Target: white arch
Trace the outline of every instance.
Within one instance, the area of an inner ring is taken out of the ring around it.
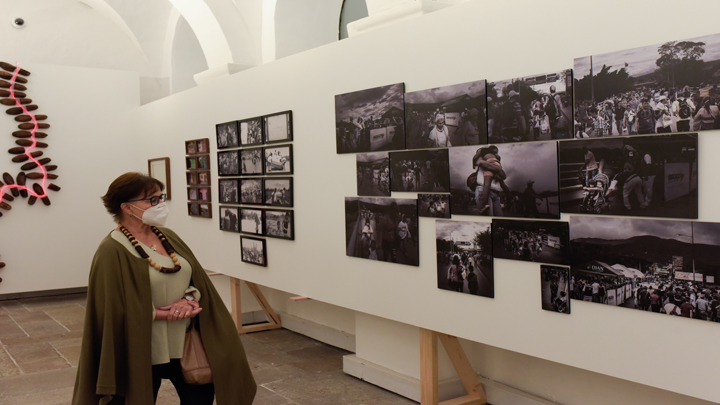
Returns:
[[[134,34],[123,18],[107,3],[103,0],[79,0],[79,2],[84,4],[96,11],[116,25],[121,31],[127,35],[137,49],[144,55],[143,50]]]
[[[193,30],[202,48],[208,67],[212,68],[233,63],[233,56],[229,44],[217,19],[205,1],[193,0],[169,0],[186,20]]]

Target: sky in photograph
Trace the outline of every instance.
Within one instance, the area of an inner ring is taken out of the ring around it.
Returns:
[[[506,183],[511,190],[522,192],[526,187],[527,182],[531,180],[535,181],[533,188],[538,193],[549,190],[557,192],[558,188],[557,157],[557,147],[555,142],[526,142],[528,143],[498,144],[501,165],[507,176]],[[450,172],[451,188],[458,189],[466,189],[466,179],[474,170],[472,166],[472,159],[478,148],[476,145],[475,146],[449,148],[450,158]]]
[[[265,178],[265,188],[268,189],[283,188],[287,188],[289,185],[289,181],[287,180],[271,179],[267,178],[266,180]]]
[[[405,103],[411,104],[442,103],[446,101],[462,95],[467,95],[473,98],[486,94],[486,84],[485,80],[478,81],[430,89],[407,93],[405,95]]]
[[[381,198],[363,197],[358,199],[359,201],[372,204],[378,205],[389,206],[392,202],[396,202],[399,205],[417,205],[417,199],[408,199],[386,198]]]
[[[566,82],[564,76],[560,73],[565,72],[569,75],[569,69],[568,71],[554,72],[549,73],[532,75],[521,78],[517,78],[505,80],[494,81],[496,91],[500,91],[508,85],[515,81],[522,80],[526,80],[530,78],[534,78],[538,76],[550,74],[554,73],[558,73],[560,80],[534,85],[530,87],[537,92],[544,94],[550,94],[550,86],[554,85],[556,88],[556,92],[561,93],[566,91]],[[491,95],[489,96],[493,97],[496,95]]]
[[[472,239],[479,232],[489,229],[491,225],[490,223],[479,222],[447,221],[438,220],[435,222],[436,228],[436,239],[451,240],[454,236],[456,240],[465,240]]]
[[[653,72],[656,68],[655,63],[659,56],[658,49],[662,43],[620,51],[597,55],[593,55],[593,64],[594,74],[597,74],[603,65],[612,66],[610,72],[623,68],[626,62],[628,64],[627,71],[630,76],[635,77],[642,76]],[[701,58],[704,61],[712,61],[720,59],[720,33],[706,36],[688,39],[686,41],[705,42],[705,52]],[[576,58],[574,64],[574,73],[576,79],[581,79],[589,74],[590,70],[590,56],[585,57]]]
[[[389,157],[388,152],[376,152],[374,153],[370,153],[358,154],[356,155],[357,159],[357,162],[374,162],[379,160],[386,159]]]
[[[403,109],[403,95],[404,87],[402,83],[369,89],[338,95],[335,96],[335,101],[336,121],[348,121],[351,117],[355,119],[360,116],[364,121],[372,116],[377,119],[393,107]]]
[[[703,244],[720,246],[720,223],[698,222],[694,222],[693,226],[694,240],[695,244]]]
[[[687,221],[677,221],[642,219],[597,217],[583,216],[572,216],[570,220],[570,231],[571,239],[590,238],[596,238],[608,240],[620,240],[638,236],[650,235],[665,239],[673,239],[687,243],[691,242],[691,223]]]

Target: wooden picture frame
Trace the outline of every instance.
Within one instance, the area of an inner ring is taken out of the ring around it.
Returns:
[[[187,190],[187,195],[188,201],[198,201],[199,199],[198,191],[197,187],[188,187]]]
[[[240,146],[239,139],[239,135],[237,121],[225,122],[227,123],[216,124],[216,137],[217,145],[218,149],[223,149],[236,148]]]
[[[238,179],[218,179],[218,188],[219,196],[218,201],[222,204],[239,204],[239,184]]]
[[[209,154],[209,138],[202,138],[204,139],[200,139],[196,140],[196,148],[198,153],[203,154]]]
[[[289,142],[293,141],[292,114],[292,110],[280,112],[263,116],[263,142],[266,144]]]
[[[170,165],[170,161],[169,157],[164,157],[162,158],[148,159],[148,172],[149,176],[154,178],[158,180],[164,184],[165,188],[166,199],[167,201],[171,200],[171,184]]]
[[[195,172],[197,176],[197,180],[196,184],[199,186],[208,186],[211,184],[210,171],[198,171],[196,172]]]
[[[199,172],[192,171],[188,171],[190,172],[186,172],[186,181],[188,186],[196,186],[199,184],[198,173]]]
[[[208,218],[212,218],[212,205],[209,203],[205,203],[203,202],[198,204],[199,206],[199,216],[201,217]]]
[[[199,201],[207,202],[211,202],[212,201],[211,196],[211,191],[210,187],[198,187],[197,190],[197,196]]]
[[[264,156],[263,147],[257,148],[241,149],[239,159],[240,171],[240,175],[245,176],[252,176],[263,175],[265,166],[264,161]]]
[[[247,263],[263,267],[267,267],[267,261],[266,240],[264,239],[245,236],[241,236],[240,240],[241,246],[241,261]]]
[[[240,175],[240,150],[232,150],[230,151],[220,151],[217,153],[218,165],[218,176],[236,176]]]
[[[186,141],[185,144],[185,151],[186,155],[194,155],[198,153],[197,147],[197,143],[194,139],[190,141]]]
[[[186,170],[197,170],[197,156],[190,156],[192,157],[187,157],[185,158],[186,162]]]
[[[188,202],[188,215],[197,217],[200,216],[199,205],[200,204]]]
[[[197,169],[200,170],[210,170],[210,160],[209,155],[198,155],[197,158]]]
[[[257,205],[263,205],[263,179],[260,178],[239,179],[239,196],[240,204]]]
[[[240,209],[239,207],[221,205],[219,208],[219,228],[221,231],[232,232],[236,232],[236,233],[240,231],[239,213]]]

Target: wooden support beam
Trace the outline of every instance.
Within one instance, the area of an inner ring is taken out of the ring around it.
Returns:
[[[487,399],[484,391],[474,371],[471,366],[469,361],[457,337],[440,333],[437,334],[455,369],[465,388],[469,395],[476,395],[482,402],[479,403],[486,403]],[[479,392],[475,391],[479,388]]]
[[[246,327],[242,325],[241,294],[241,284],[242,280],[231,277],[231,294],[232,316],[239,334],[243,334],[255,332],[282,328],[280,317],[272,308],[256,284],[245,281],[248,287],[260,305],[267,317],[268,321],[267,323],[252,325]]]
[[[420,353],[421,371],[420,375],[421,395],[421,405],[438,405],[438,364],[437,341],[435,332],[426,329],[420,328]]]
[[[482,405],[488,403],[480,399],[475,395],[467,395],[465,396],[456,398],[441,402],[440,405]]]
[[[232,307],[231,312],[232,318],[236,326],[238,333],[242,334],[242,321],[241,298],[241,281],[242,280],[230,277],[231,285],[231,305]]]

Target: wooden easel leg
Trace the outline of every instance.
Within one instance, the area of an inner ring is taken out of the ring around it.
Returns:
[[[242,321],[241,298],[241,281],[242,280],[230,277],[231,285],[231,306],[232,304],[231,312],[232,318],[235,324],[239,334],[242,334]]]
[[[420,328],[420,361],[421,365],[420,375],[421,397],[421,405],[438,405],[438,364],[437,341],[435,332],[427,329]]]
[[[232,316],[239,334],[244,334],[248,333],[282,328],[281,320],[278,314],[273,310],[257,285],[246,281],[247,285],[261,306],[268,319],[267,323],[252,325],[246,327],[242,325],[241,296],[241,284],[242,280],[231,277],[231,294]]]

